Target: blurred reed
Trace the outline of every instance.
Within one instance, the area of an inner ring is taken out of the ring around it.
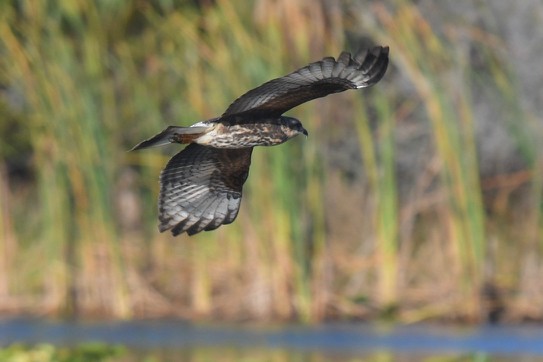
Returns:
[[[479,307],[473,304],[478,299],[469,297],[477,294],[481,288],[484,244],[484,210],[481,200],[478,170],[473,128],[473,119],[468,100],[464,97],[465,87],[449,87],[448,80],[441,75],[444,69],[454,71],[455,65],[449,63],[449,59],[454,59],[457,55],[449,52],[455,48],[445,44],[446,40],[439,39],[413,3],[401,2],[393,14],[382,7],[376,7],[378,17],[383,23],[383,41],[389,43],[396,53],[399,62],[415,88],[427,113],[433,135],[436,154],[441,163],[440,176],[445,203],[443,218],[446,224],[443,237],[451,247],[452,257],[449,261],[452,271],[461,283],[459,287],[464,291],[462,298],[466,303],[462,308],[475,314]],[[459,76],[462,76],[463,69],[459,69]],[[467,80],[460,84],[468,84]],[[390,187],[395,188],[393,182]]]
[[[481,291],[489,278],[488,230],[500,222],[488,217],[482,197],[469,80],[473,75],[468,58],[453,35],[439,34],[411,2],[397,0],[390,7],[374,4],[363,14],[358,9],[305,1],[255,1],[252,6],[223,0],[193,4],[179,3],[89,2],[78,0],[52,7],[44,3],[4,4],[0,17],[0,73],[4,102],[23,118],[31,150],[31,178],[22,192],[4,176],[0,184],[4,207],[0,207],[0,233],[6,257],[0,260],[0,309],[37,311],[41,313],[98,314],[124,318],[173,314],[190,318],[322,320],[331,317],[381,316],[413,321],[431,317],[457,316],[477,320],[481,306]],[[156,202],[158,174],[175,148],[127,154],[132,145],[170,124],[188,124],[220,114],[231,101],[249,89],[325,55],[337,55],[344,47],[346,33],[361,33],[391,47],[391,68],[381,83],[373,89],[308,104],[290,113],[303,121],[311,136],[308,140],[296,139],[278,147],[256,149],[238,221],[215,232],[175,239],[156,232]],[[397,123],[420,107],[430,129],[435,153],[402,202],[398,176]],[[527,157],[533,186],[524,251],[533,250],[541,229],[541,156],[528,132],[521,125],[512,125]],[[359,164],[353,158],[349,168],[360,168],[360,177],[350,185],[327,156],[333,138],[344,134],[358,141]],[[489,71],[501,99],[522,115],[518,100],[505,84],[511,76],[498,65]],[[499,248],[490,261],[498,266],[491,279],[511,286],[523,279],[501,281],[506,273],[521,265],[499,267],[507,261],[507,248]],[[400,72],[414,89],[411,99],[394,90],[394,78]],[[509,231],[492,232],[499,245],[508,243]],[[0,175],[9,161],[2,147]],[[339,224],[351,238],[336,236]],[[483,38],[479,44],[492,53],[493,47]],[[347,224],[341,210],[355,222]]]

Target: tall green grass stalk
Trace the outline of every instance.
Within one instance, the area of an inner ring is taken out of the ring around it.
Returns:
[[[370,121],[367,117],[363,116],[355,122],[361,150],[361,154],[367,175],[369,186],[368,192],[372,195],[375,212],[371,215],[372,219],[370,225],[374,226],[377,264],[376,269],[378,276],[378,285],[377,300],[384,309],[394,307],[397,302],[397,258],[398,240],[397,189],[395,173],[394,140],[394,119],[389,109],[389,105],[382,95],[370,99],[376,102],[377,116],[380,121],[378,128],[374,132],[369,128]],[[368,113],[367,108],[364,102],[360,101],[355,104],[357,114],[364,115]]]

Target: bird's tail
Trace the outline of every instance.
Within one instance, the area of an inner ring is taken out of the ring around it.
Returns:
[[[129,151],[132,151],[152,147],[156,147],[165,145],[171,143],[180,143],[184,144],[191,143],[195,139],[201,136],[208,128],[203,126],[184,127],[174,126],[169,126],[164,130],[156,135],[148,139],[141,142],[134,147]]]

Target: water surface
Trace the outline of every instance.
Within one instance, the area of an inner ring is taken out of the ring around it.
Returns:
[[[0,345],[5,346],[15,343],[35,344],[48,343],[59,346],[74,346],[82,343],[97,342],[124,346],[142,356],[148,353],[167,356],[165,360],[210,361],[214,360],[229,361],[245,360],[250,361],[270,360],[277,361],[504,361],[543,361],[543,326],[495,326],[468,328],[434,325],[425,325],[390,327],[382,327],[366,324],[331,324],[315,326],[291,326],[209,325],[193,324],[181,321],[142,321],[120,322],[79,322],[49,321],[30,319],[7,319],[0,322]]]

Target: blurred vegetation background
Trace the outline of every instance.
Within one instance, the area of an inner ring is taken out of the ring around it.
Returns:
[[[399,0],[373,1],[283,0],[229,1],[225,0],[6,1],[0,2],[0,312],[5,315],[20,314],[117,318],[174,316],[193,319],[319,321],[329,319],[387,319],[406,323],[432,319],[474,322],[534,320],[543,317],[542,169],[543,39],[543,5],[536,0],[435,2]],[[234,224],[190,238],[158,234],[156,202],[159,172],[179,146],[128,154],[127,149],[171,124],[186,125],[221,114],[231,101],[251,88],[326,56],[336,56],[344,49],[352,51],[378,44],[391,46],[391,66],[381,83],[368,90],[338,94],[306,104],[289,113],[303,122],[311,137],[296,139],[278,147],[256,149],[239,217]]]

